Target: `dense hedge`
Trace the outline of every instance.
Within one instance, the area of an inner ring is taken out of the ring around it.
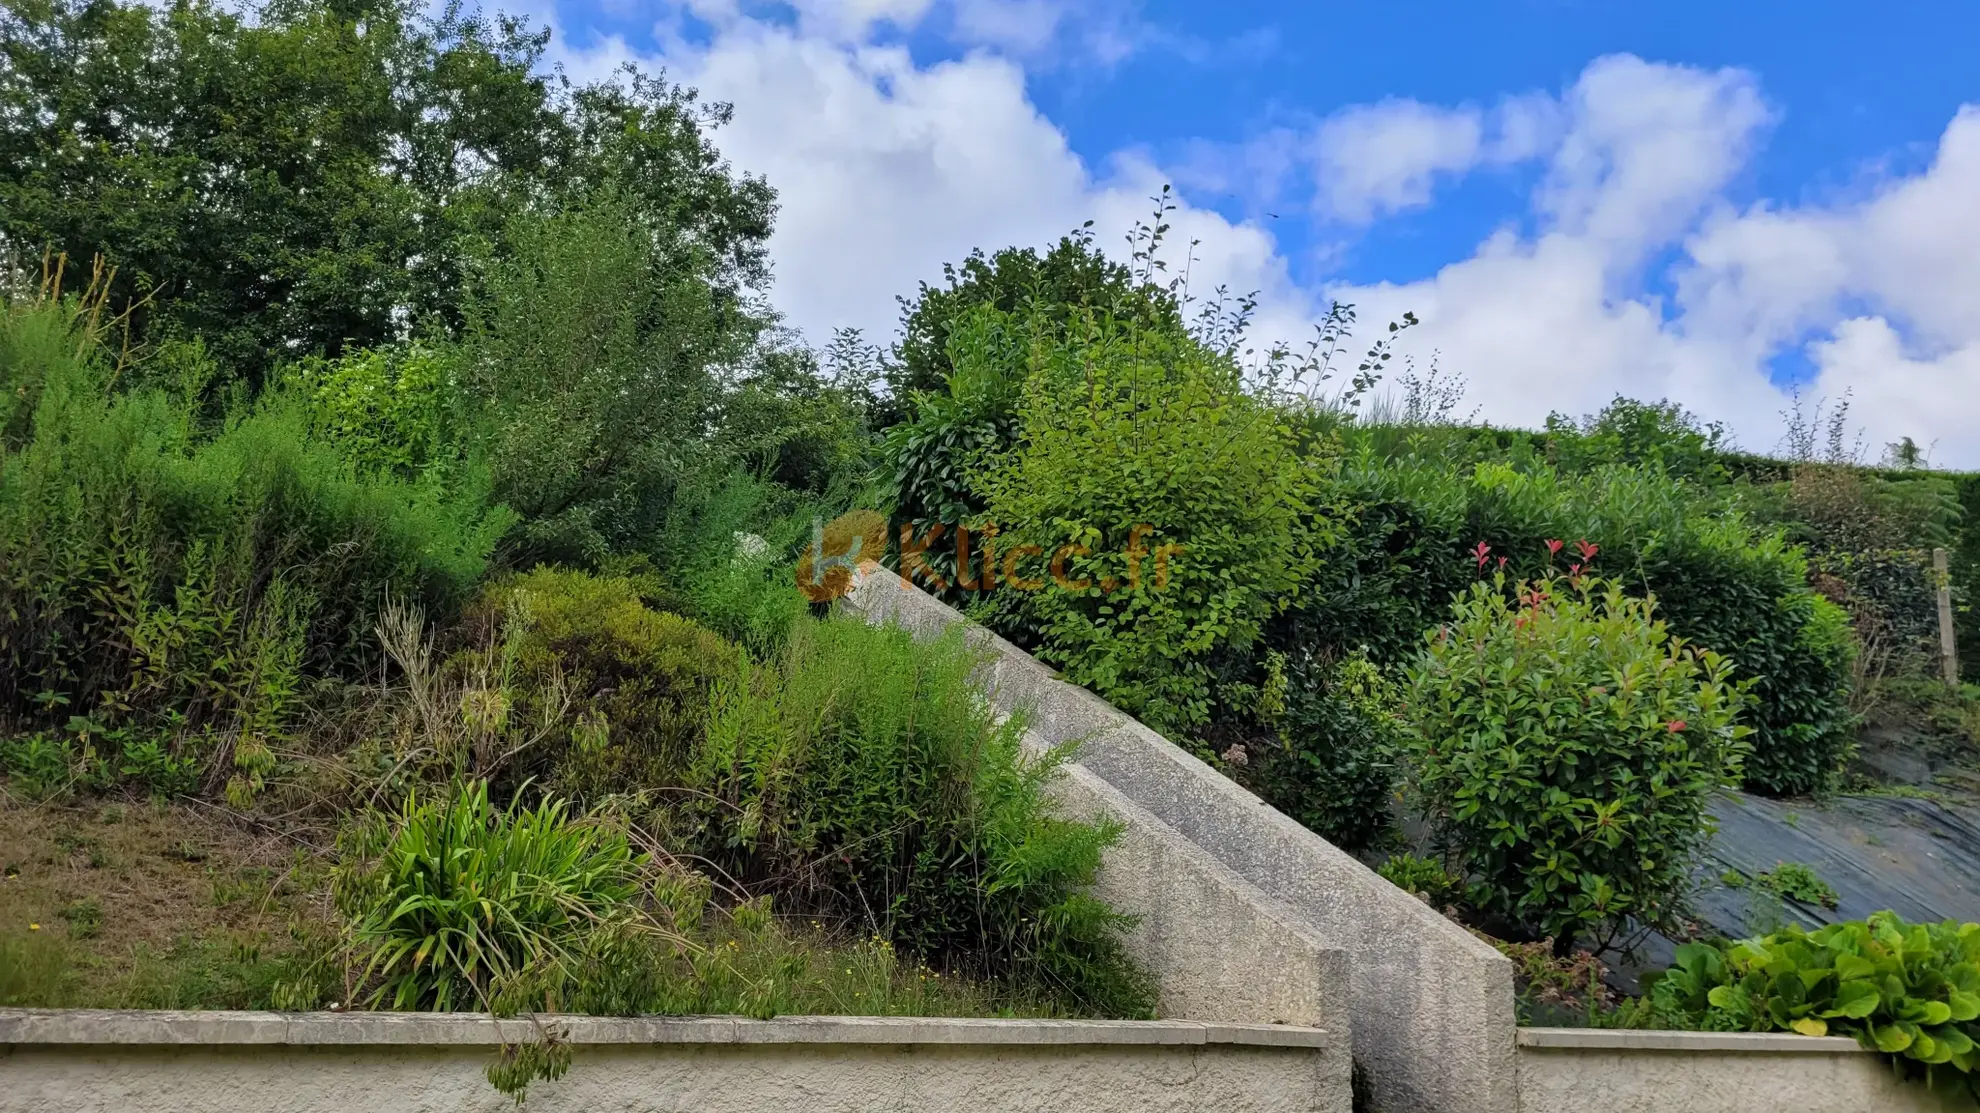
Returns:
[[[1660,614],[1680,637],[1724,654],[1736,663],[1735,678],[1753,681],[1754,752],[1747,762],[1745,784],[1756,791],[1792,795],[1821,789],[1839,768],[1849,746],[1851,722],[1846,697],[1852,648],[1845,614],[1808,588],[1806,560],[1777,533],[1758,528],[1697,489],[1654,470],[1608,467],[1581,476],[1563,475],[1544,465],[1479,464],[1465,474],[1423,461],[1388,461],[1349,469],[1348,488],[1366,496],[1343,554],[1347,559],[1329,561],[1306,602],[1283,622],[1283,636],[1349,649],[1366,644],[1379,658],[1394,661],[1421,631],[1440,622],[1452,591],[1505,560],[1507,572],[1526,577],[1569,565],[1578,540],[1596,547],[1590,569],[1614,578],[1634,593],[1656,595]],[[1557,556],[1544,544],[1551,539],[1567,543]],[[1475,546],[1486,546],[1482,567]]]

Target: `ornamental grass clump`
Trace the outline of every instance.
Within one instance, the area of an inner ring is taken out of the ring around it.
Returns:
[[[633,852],[625,831],[605,822],[570,822],[564,801],[549,800],[533,808],[492,806],[485,781],[474,781],[439,800],[410,796],[387,831],[374,824],[361,827],[349,846],[358,862],[339,875],[336,896],[363,964],[360,982],[370,984],[372,1005],[440,1011],[488,1009],[505,984],[534,967],[561,967],[570,961],[577,943],[601,924],[631,908],[644,858]]]
[[[1737,786],[1748,728],[1734,724],[1746,698],[1726,658],[1675,639],[1655,616],[1655,601],[1626,596],[1617,584],[1586,576],[1513,582],[1497,575],[1460,598],[1448,623],[1432,634],[1409,672],[1403,743],[1420,799],[1457,872],[1469,878],[1477,911],[1537,937],[1550,937],[1563,954],[1577,937],[1608,947],[1629,925],[1662,926],[1678,912],[1693,861],[1713,828],[1705,807],[1715,792]]]

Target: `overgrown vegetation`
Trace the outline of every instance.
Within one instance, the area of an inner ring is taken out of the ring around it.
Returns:
[[[975,252],[904,301],[895,343],[842,333],[816,351],[781,326],[766,292],[773,191],[724,163],[713,139],[730,110],[637,71],[587,85],[542,71],[547,31],[407,4],[279,0],[256,9],[36,0],[0,12],[0,749],[8,817],[70,816],[15,876],[99,873],[124,856],[74,818],[103,807],[284,835],[283,859],[200,880],[225,918],[163,909],[184,931],[133,938],[134,909],[82,882],[6,925],[0,999],[18,1003],[628,1012],[948,1011],[1147,1016],[1155,989],[1122,950],[1126,921],[1089,892],[1112,828],[1055,817],[1047,785],[1067,755],[1029,756],[971,686],[969,651],[827,616],[792,581],[819,524],[851,508],[887,515],[887,560],[1335,842],[1385,860],[1389,879],[1494,936],[1521,967],[1525,1010],[1614,1023],[1762,1023],[1806,947],[1928,955],[1957,984],[1961,933],[1874,921],[1824,939],[1691,951],[1649,997],[1616,1001],[1591,953],[1652,928],[1679,932],[1713,793],[1827,794],[1873,775],[1854,747],[1928,734],[1934,760],[1961,762],[1980,733],[1980,698],[1938,681],[1930,548],[1947,547],[1961,638],[1973,645],[1980,482],[1927,469],[1914,444],[1864,468],[1838,408],[1791,411],[1780,459],[1743,454],[1675,402],[1626,400],[1528,432],[1467,421],[1461,377],[1396,354],[1409,314],[1357,342],[1354,308],[1334,305],[1303,349],[1252,337],[1252,298],[1192,290],[1167,238],[1168,190],[1115,258],[1083,227],[1049,248]],[[1892,999],[1873,1012],[1932,1070],[1963,1064],[1949,1013]],[[489,1077],[515,1093],[566,1065],[554,1041],[509,1048]],[[1837,895],[1807,868],[1787,862],[1754,880],[1779,898],[1832,908]],[[146,883],[181,887],[191,859],[147,859]]]
[[[1046,789],[1064,755],[1031,759],[968,684],[969,652],[809,614],[791,571],[813,523],[861,501],[886,413],[851,341],[818,354],[781,329],[762,295],[772,192],[724,164],[709,138],[728,110],[638,72],[583,87],[537,72],[547,38],[522,23],[396,5],[281,2],[243,16],[206,5],[14,4],[0,19],[0,151],[0,486],[0,760],[8,808],[49,815],[96,807],[210,808],[245,829],[285,831],[298,856],[251,923],[208,926],[169,909],[184,931],[133,945],[127,978],[105,976],[131,911],[88,883],[7,931],[7,1003],[645,1013],[822,1011],[1149,1016],[1154,987],[1122,950],[1127,919],[1088,891],[1113,828],[1056,818]],[[566,1065],[555,1040],[507,1048],[489,1077],[517,1095]],[[1051,262],[1075,284],[1116,280],[1077,251]],[[69,866],[21,861],[10,879]]]

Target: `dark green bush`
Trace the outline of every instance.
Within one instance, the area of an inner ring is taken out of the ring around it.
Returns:
[[[1282,709],[1269,716],[1276,726],[1276,736],[1243,746],[1242,764],[1226,764],[1233,776],[1281,811],[1337,845],[1354,851],[1374,844],[1392,825],[1390,810],[1396,778],[1397,697],[1392,684],[1363,656],[1327,661],[1307,655],[1286,664]]]
[[[744,667],[738,648],[690,620],[650,608],[631,579],[544,568],[491,584],[468,617],[476,645],[455,661],[457,669],[483,667],[483,646],[501,644],[509,715],[521,723],[538,723],[548,716],[564,724],[514,771],[518,774],[544,772],[557,790],[581,800],[596,800],[610,793],[660,789],[680,784],[700,746],[712,687]]]
[[[961,602],[980,587],[978,572],[956,569],[956,531],[977,524],[988,507],[990,475],[1013,445],[1020,426],[1016,412],[1027,370],[1028,331],[1025,318],[980,307],[944,324],[946,373],[939,387],[912,395],[910,418],[888,430],[880,452],[891,492],[894,534],[889,543],[898,548],[903,530],[927,574],[914,576],[918,584],[935,596]],[[913,572],[914,557],[902,560],[904,571]]]
[[[1116,828],[1054,818],[1045,789],[1064,756],[1026,757],[1017,720],[999,723],[969,677],[977,660],[956,635],[932,644],[917,643],[908,633],[843,618],[799,623],[780,658],[717,686],[706,742],[691,783],[707,802],[700,852],[742,885],[774,885],[794,907],[858,921],[938,966],[1035,985],[1077,1012],[1138,1017],[1152,1008],[1152,986],[1120,949],[1124,918],[1087,891]]]
[[[1473,880],[1480,910],[1564,945],[1585,934],[1606,947],[1629,920],[1653,926],[1671,923],[1688,889],[1693,860],[1713,828],[1705,807],[1716,791],[1736,784],[1747,728],[1734,725],[1744,697],[1729,681],[1731,663],[1718,654],[1681,644],[1653,615],[1652,602],[1625,597],[1617,586],[1588,578],[1511,583],[1499,576],[1460,599],[1449,624],[1432,635],[1410,674],[1404,739],[1421,804],[1459,872]]]
[[[944,264],[945,287],[922,284],[913,300],[902,299],[901,339],[897,347],[898,360],[887,369],[895,405],[907,404],[916,394],[944,392],[958,364],[951,349],[959,331],[981,306],[1026,320],[1036,316],[1048,331],[1073,327],[1083,311],[1109,312],[1144,327],[1177,331],[1183,327],[1179,307],[1170,292],[1152,283],[1138,280],[1132,268],[1111,260],[1093,246],[1090,231],[1082,229],[1060,239],[1042,258],[1033,248],[1007,248],[987,257],[980,251],[972,252],[960,265]]]

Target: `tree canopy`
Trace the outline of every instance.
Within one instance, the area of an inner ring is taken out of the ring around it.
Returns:
[[[703,279],[740,313],[765,283],[774,194],[763,180],[732,172],[708,137],[730,112],[658,77],[628,71],[621,80],[579,84],[540,66],[549,34],[510,17],[492,21],[451,8],[431,18],[408,0],[274,0],[243,16],[205,0],[179,0],[168,11],[116,0],[5,0],[0,3],[0,249],[7,263],[31,276],[49,259],[104,259],[117,269],[112,303],[143,302],[135,321],[151,337],[198,334],[219,363],[255,383],[281,359],[391,341],[430,318],[456,326],[477,257],[499,253],[518,213],[566,206],[607,188],[624,196],[655,245],[652,265]]]

